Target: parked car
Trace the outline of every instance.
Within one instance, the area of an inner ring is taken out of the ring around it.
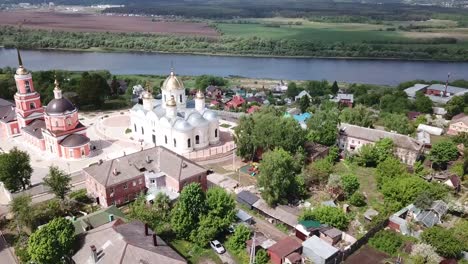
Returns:
[[[225,253],[226,250],[225,249],[221,243],[217,240],[214,240],[210,242],[210,245],[213,249],[214,250],[219,254],[221,254]]]

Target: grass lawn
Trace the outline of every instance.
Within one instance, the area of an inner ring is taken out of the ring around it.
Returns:
[[[360,187],[359,191],[365,194],[368,198],[370,206],[376,203],[380,203],[383,201],[383,197],[377,189],[376,180],[374,174],[376,169],[372,168],[361,167],[355,164],[351,164],[343,161],[336,164],[334,169],[335,173],[340,175],[349,174],[353,174],[357,176],[360,183]]]
[[[184,240],[174,239],[170,243],[181,255],[187,259],[189,264],[205,263],[208,259],[210,263],[222,264],[221,260],[214,251],[210,248],[201,248],[197,246],[190,242]]]

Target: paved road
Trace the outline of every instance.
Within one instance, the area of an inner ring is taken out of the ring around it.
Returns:
[[[231,255],[226,250],[226,252],[222,254],[218,254],[219,257],[224,264],[243,264],[241,263],[236,263],[233,259]]]
[[[12,251],[13,249],[8,247],[8,246],[2,232],[0,230],[0,263],[4,264],[14,264],[18,263]],[[0,205],[0,218],[3,218],[8,212],[8,206],[2,205]]]

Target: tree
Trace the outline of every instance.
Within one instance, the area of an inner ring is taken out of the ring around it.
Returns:
[[[268,264],[270,259],[266,250],[262,249],[260,249],[256,252],[255,263],[258,264]]]
[[[333,165],[334,165],[329,159],[323,158],[325,159],[319,159],[309,164],[302,172],[302,174],[305,180],[306,186],[309,186],[315,184],[322,184],[326,183],[329,176],[333,171]]]
[[[464,112],[465,104],[466,106],[465,99],[461,96],[454,96],[445,106],[445,108],[447,112],[446,117],[447,119],[451,119],[454,116],[463,112]]]
[[[309,140],[318,143],[329,146],[336,144],[336,142],[338,131],[339,118],[338,111],[336,107],[327,109],[323,109],[322,105],[321,108],[313,114],[311,118],[309,118],[307,122],[307,126],[309,131],[307,136]]]
[[[433,145],[431,150],[429,154],[429,158],[436,166],[445,167],[449,161],[452,161],[458,158],[458,150],[456,146],[453,142],[449,141],[441,141],[434,144]]]
[[[31,224],[33,220],[33,211],[31,206],[32,200],[30,196],[22,194],[13,198],[9,205],[10,210],[13,214],[16,221],[19,227],[31,226]]]
[[[414,202],[414,204],[416,207],[424,210],[429,208],[431,206],[433,202],[433,197],[432,199],[431,194],[426,191],[421,192],[416,198]]]
[[[110,88],[108,84],[106,79],[101,75],[97,73],[93,73],[89,74],[88,72],[82,72],[80,83],[77,90],[80,105],[95,109],[100,108],[104,104],[105,96],[110,93]]]
[[[375,172],[377,182],[377,186],[380,188],[385,181],[394,179],[401,176],[405,173],[407,172],[406,166],[399,161],[399,160],[392,156],[391,156],[386,159],[377,165],[376,174]]]
[[[112,80],[110,86],[111,94],[113,94],[111,95],[118,94],[118,90],[120,86],[119,82],[117,80],[115,74],[112,78]]]
[[[333,94],[337,94],[339,90],[339,85],[338,87],[337,81],[334,81],[330,89],[330,92]]]
[[[11,192],[16,192],[21,189],[25,190],[30,184],[30,181],[33,170],[30,164],[30,158],[28,153],[17,149],[15,146],[9,153],[0,154],[0,181],[4,183],[6,188]]]
[[[453,234],[456,239],[463,245],[463,250],[466,251],[468,250],[468,236],[465,234],[468,234],[468,220],[464,219],[460,219],[455,225],[453,228]]]
[[[67,174],[55,166],[50,166],[48,175],[43,179],[44,184],[49,187],[50,187],[51,190],[56,196],[57,197],[63,201],[64,200],[66,195],[71,189],[71,184],[70,186],[71,179],[70,175]]]
[[[357,207],[361,207],[366,205],[366,200],[365,196],[362,193],[358,192],[354,192],[349,199],[350,204]]]
[[[301,97],[299,101],[299,106],[302,113],[305,113],[309,107],[310,105],[310,100],[309,96],[305,95]]]
[[[368,108],[361,104],[357,104],[354,108],[346,108],[341,111],[340,116],[340,120],[342,123],[346,123],[360,126],[365,127],[372,127],[372,126],[375,121],[374,114]]]
[[[435,248],[437,253],[446,258],[458,258],[461,253],[463,249],[463,245],[455,238],[453,234],[453,230],[446,229],[438,226],[436,226],[429,228],[425,229],[421,236],[422,240]]]
[[[396,254],[398,250],[403,244],[403,240],[400,235],[392,231],[388,230],[382,230],[378,232],[370,239],[369,240],[369,245],[379,250],[389,254],[392,255]]]
[[[30,255],[33,262],[42,264],[51,263],[66,263],[65,259],[72,253],[72,246],[75,240],[75,230],[71,221],[64,218],[55,218],[47,224],[33,233],[29,239],[28,248],[28,252]]]
[[[246,241],[250,239],[251,233],[250,229],[244,225],[240,224],[235,227],[235,231],[231,237],[229,237],[228,242],[227,242],[230,248],[231,248],[235,251],[239,252],[245,249],[245,247]]]
[[[191,183],[183,188],[181,192],[178,200],[171,214],[171,225],[173,230],[179,237],[184,238],[189,238],[191,232],[197,229],[199,224],[200,217],[206,213],[206,205],[205,207],[206,199],[205,194],[198,183]]]
[[[406,135],[410,134],[414,132],[414,128],[409,120],[405,114],[387,113],[383,114],[381,118],[384,125],[387,130],[391,131],[395,131],[398,133]]]
[[[154,200],[154,203],[151,205],[146,202],[146,198],[143,194],[138,196],[134,202],[129,205],[129,218],[132,219],[138,220],[149,225],[151,228],[157,232],[161,232],[165,230],[170,219],[170,211],[171,209],[169,197],[165,194],[161,193],[158,193]]]
[[[414,104],[416,111],[423,113],[425,113],[432,114],[433,110],[432,111],[433,103],[430,98],[425,95],[422,91],[417,91],[416,94],[414,102]]]
[[[422,243],[420,243],[412,246],[411,256],[416,263],[427,264],[439,264],[442,260],[442,258],[436,253],[434,248],[430,245]]]
[[[370,144],[366,144],[359,149],[358,157],[357,161],[359,165],[369,167],[374,167],[389,157],[393,156],[394,145],[392,140],[388,138],[384,138],[375,142],[374,145]]]
[[[349,174],[341,176],[341,184],[345,193],[346,197],[350,197],[353,194],[359,189],[360,185],[358,178],[354,175],[352,174]]]
[[[262,196],[269,205],[272,206],[279,204],[284,204],[295,198],[299,198],[302,194],[297,192],[301,187],[296,179],[296,175],[301,168],[297,168],[297,164],[289,153],[280,148],[265,153],[259,167],[258,185],[262,190]]]
[[[293,98],[299,94],[300,93],[300,89],[298,88],[296,83],[295,82],[291,82],[288,84],[288,88],[286,92],[286,96],[289,98]]]
[[[299,217],[300,220],[317,220],[323,224],[327,224],[333,227],[337,228],[341,230],[346,230],[349,223],[349,219],[347,217],[341,209],[337,207],[325,206],[320,206],[312,210],[307,209],[303,211]]]
[[[211,85],[216,86],[224,86],[228,84],[227,80],[221,77],[218,77],[210,75],[201,75],[195,78],[195,88],[200,90],[205,91],[206,88]]]

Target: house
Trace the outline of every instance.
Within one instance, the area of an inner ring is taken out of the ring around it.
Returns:
[[[304,221],[299,221],[299,222],[295,227],[295,236],[303,241],[314,235],[319,235],[319,230],[322,226],[320,222],[319,221],[309,220],[302,220]]]
[[[334,97],[331,101],[338,103],[338,104],[343,106],[352,107],[354,102],[354,95],[352,94],[338,93],[335,98]]]
[[[283,82],[283,80],[281,80],[281,81],[272,87],[271,90],[276,93],[286,93],[286,92],[288,88],[288,87],[287,83]]]
[[[412,231],[410,228],[409,224],[412,220],[420,223],[427,227],[432,227],[437,224],[441,223],[441,220],[448,210],[448,205],[444,202],[440,200],[435,200],[429,208],[424,210],[416,207],[414,204],[410,204],[391,216],[389,219],[388,227],[392,229],[405,235],[411,235]]]
[[[206,97],[214,99],[220,99],[222,96],[222,90],[217,86],[213,86],[211,85],[206,88]]]
[[[440,200],[437,200],[432,203],[431,207],[423,211],[416,215],[416,220],[420,222],[425,226],[428,227],[432,227],[437,224],[441,223],[441,220],[443,216],[447,213],[448,209],[448,205],[444,202]]]
[[[410,204],[399,211],[390,216],[389,220],[388,227],[393,230],[401,233],[404,235],[411,235],[411,231],[408,224],[413,218],[413,217],[421,212],[421,210],[412,204]]]
[[[259,249],[269,250],[268,249],[276,243],[277,242],[273,240],[266,237],[263,233],[259,232],[255,232],[255,235],[250,239],[246,241],[246,249],[249,254],[249,256],[252,248],[252,243],[254,240],[255,244],[255,249],[256,253]]]
[[[88,195],[94,197],[97,203],[104,207],[112,205],[120,205],[126,203],[135,199],[139,194],[144,193],[148,190],[149,195],[155,195],[159,192],[163,192],[169,195],[170,199],[176,199],[183,187],[189,183],[196,182],[200,184],[203,190],[207,190],[207,173],[206,169],[191,161],[163,147],[158,146],[110,160],[93,165],[82,170],[86,180],[86,187]]]
[[[271,263],[275,264],[292,263],[290,264],[302,263],[302,260],[297,260],[297,254],[302,254],[302,247],[301,243],[293,237],[287,237],[277,242],[267,250],[268,254],[269,254]]]
[[[395,146],[394,153],[404,164],[413,165],[418,160],[423,151],[424,145],[422,142],[405,135],[374,129],[343,123],[340,126],[338,144],[340,149],[350,153],[357,153],[362,146],[366,144],[373,144],[377,141],[384,138],[391,138]]]
[[[444,104],[451,100],[455,96],[460,96],[465,94],[468,90],[464,88],[447,85],[439,84],[430,84],[432,85],[424,84],[415,84],[415,85],[404,90],[406,94],[407,94],[409,98],[415,98],[418,91],[422,92],[434,102]]]
[[[456,135],[459,133],[464,132],[468,132],[468,116],[462,113],[453,117],[450,123],[447,133],[449,135]]]
[[[227,101],[225,105],[225,109],[229,110],[230,109],[236,109],[240,107],[245,103],[245,99],[241,96],[239,95],[235,95],[231,100]]]
[[[243,190],[236,195],[236,198],[237,202],[249,208],[249,209],[253,209],[253,204],[255,204],[260,198],[254,194],[246,190]]]
[[[239,209],[236,213],[236,217],[243,223],[250,224],[248,225],[253,224],[253,217],[243,210]]]
[[[112,205],[112,206],[105,208],[87,215],[80,217],[76,219],[72,219],[73,224],[75,228],[75,234],[77,235],[85,233],[90,230],[94,229],[118,219],[124,220],[125,222],[126,217],[116,206]]]
[[[308,161],[311,162],[315,161],[319,159],[324,158],[328,155],[329,151],[330,148],[327,146],[312,142],[306,142],[305,145],[305,150]]]
[[[423,131],[429,133],[431,135],[435,135],[439,136],[442,135],[443,131],[443,129],[438,127],[426,125],[424,124],[419,124],[417,128],[417,131]]]
[[[291,228],[293,228],[298,224],[298,220],[299,211],[296,207],[292,207],[284,205],[279,205],[273,208],[268,205],[264,200],[260,198],[251,206],[254,208],[260,213],[267,217],[269,217],[271,222],[279,222],[285,224]]]
[[[461,188],[461,181],[459,177],[455,175],[452,175],[449,179],[444,182],[444,184],[445,184],[451,188],[455,190],[455,192],[460,192]]]
[[[247,97],[246,102],[249,103],[256,103],[260,105],[262,104],[264,100],[260,98],[255,96],[250,96],[252,97]]]
[[[145,224],[139,221],[134,221],[129,223],[125,223],[120,220],[116,220],[89,231],[82,237],[80,243],[81,247],[72,257],[74,263],[89,263],[112,264],[116,263],[129,264],[141,263],[150,264],[184,264],[188,262],[174,250]]]
[[[310,98],[309,99],[311,98],[310,94],[306,91],[305,90],[301,91],[296,97],[295,95],[295,99],[294,97],[295,101],[299,101],[302,97],[306,96]]]
[[[332,245],[334,245],[340,241],[343,233],[341,230],[331,227],[323,227],[319,229],[320,240],[321,239]]]
[[[254,96],[262,99],[266,99],[267,97],[266,93],[264,92],[266,91],[262,91],[255,93],[255,94]]]
[[[323,240],[316,236],[313,236],[308,239],[302,243],[303,249],[303,256],[311,261],[315,264],[327,264],[338,263],[341,261],[336,262],[335,258],[338,254],[339,250]]]

